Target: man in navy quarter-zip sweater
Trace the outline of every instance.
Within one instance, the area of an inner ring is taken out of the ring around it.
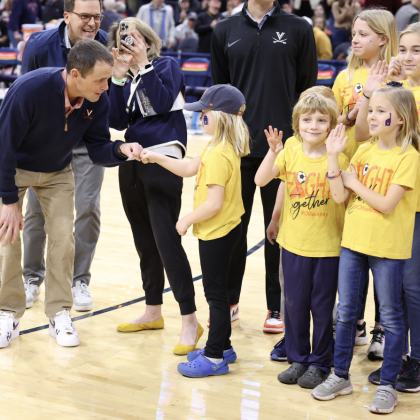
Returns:
[[[75,199],[76,217],[74,226],[75,242],[75,253],[73,287],[73,309],[84,311],[93,309],[93,300],[90,293],[89,287],[91,276],[90,269],[100,232],[100,192],[104,176],[104,168],[93,164],[83,140],[73,150],[72,170],[75,180]],[[99,0],[64,0],[64,20],[57,29],[34,33],[27,42],[23,56],[22,69],[23,74],[44,67],[65,67],[69,50],[82,39],[94,39],[105,46],[107,42],[107,33],[99,29],[101,22],[101,5]],[[25,218],[25,226],[23,232],[24,253],[23,270],[27,300],[27,308],[31,307],[40,294],[40,288],[45,276],[45,267],[44,254],[46,239],[44,226],[45,220],[38,198],[31,187],[28,191],[28,201]]]
[[[240,12],[217,24],[214,29],[211,48],[211,65],[213,84],[230,83],[241,91],[245,97],[247,109],[244,114],[244,119],[249,128],[252,141],[251,154],[241,159],[242,193],[245,211],[242,217],[242,236],[233,256],[229,278],[229,291],[231,304],[236,306],[231,310],[236,312],[245,270],[247,247],[247,232],[250,219],[256,186],[254,180],[255,174],[268,150],[268,145],[264,131],[270,124],[283,132],[283,141],[292,136],[292,110],[301,92],[316,84],[318,68],[316,50],[312,27],[303,19],[283,11],[277,1],[267,0],[248,0]],[[281,291],[279,279],[280,251],[276,241],[272,246],[266,237],[265,245],[266,291],[268,314],[263,328],[264,332],[283,333],[283,323],[279,314],[280,310]],[[265,228],[271,223],[272,215],[280,180],[274,180],[261,189]]]
[[[22,279],[20,230],[23,226],[22,205],[27,188],[32,187],[41,203],[46,221],[45,227],[48,237],[45,307],[46,314],[50,321],[50,335],[56,338],[58,344],[64,346],[75,346],[79,344],[79,339],[71,321],[73,267],[74,259],[73,216],[74,181],[71,169],[72,150],[83,137],[90,157],[97,166],[116,166],[126,161],[127,157],[138,159],[143,148],[138,143],[111,142],[108,123],[108,79],[112,76],[113,58],[107,48],[94,40],[85,40],[78,43],[70,51],[66,68],[47,68],[39,69],[22,76],[12,85],[3,102],[0,112],[0,280],[0,348],[7,347],[12,339],[19,336],[19,321],[25,310],[26,295]]]

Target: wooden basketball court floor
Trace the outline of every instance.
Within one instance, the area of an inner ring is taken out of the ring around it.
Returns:
[[[44,314],[44,286],[40,298],[21,320],[21,336],[0,352],[0,419],[103,419],[210,420],[335,419],[370,419],[377,418],[365,408],[374,396],[375,387],[367,381],[367,375],[381,364],[370,362],[365,355],[367,346],[354,348],[355,355],[351,372],[354,391],[351,395],[328,402],[317,401],[310,397],[310,390],[278,383],[277,374],[287,368],[288,364],[271,361],[269,355],[274,345],[283,336],[263,334],[262,327],[266,313],[264,271],[264,249],[260,243],[264,236],[261,202],[257,192],[248,235],[249,248],[255,247],[248,258],[240,304],[240,319],[233,323],[232,341],[239,358],[226,376],[192,379],[181,376],[177,371],[177,364],[187,358],[173,355],[172,350],[179,338],[181,323],[178,307],[170,291],[164,294],[164,307],[165,329],[128,334],[118,333],[116,329],[117,324],[129,321],[143,312],[144,306],[138,259],[129,226],[122,208],[118,185],[118,169],[106,169],[101,201],[102,221],[101,235],[92,267],[91,291],[95,302],[94,310],[88,313],[71,312],[82,343],[76,348],[62,348],[48,335],[47,320]],[[391,419],[420,419],[420,395],[399,394],[399,404]],[[195,278],[201,275],[197,240],[192,236],[191,229],[183,241]],[[208,315],[208,306],[205,300],[201,279],[195,282],[198,321],[205,327]],[[193,177],[184,181],[182,216],[192,210]],[[189,139],[188,156],[196,156],[202,149],[208,140],[195,136]],[[373,323],[373,297],[371,292],[368,300],[367,319],[368,329]],[[206,327],[205,332],[198,345],[199,349],[205,345],[207,334]],[[133,300],[138,303],[125,305]]]

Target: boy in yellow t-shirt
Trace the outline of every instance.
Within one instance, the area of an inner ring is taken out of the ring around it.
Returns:
[[[282,148],[281,135],[271,128],[266,133],[270,148],[257,173],[255,179],[256,185],[263,186],[275,177],[281,178],[285,186],[285,191],[280,230],[277,241],[282,246],[282,264],[284,277],[286,341],[287,360],[292,366],[278,376],[279,381],[288,384],[298,384],[304,388],[314,388],[329,375],[331,363],[331,349],[333,340],[332,313],[336,297],[341,238],[345,208],[344,204],[337,205],[333,200],[330,192],[329,181],[326,175],[328,168],[325,140],[337,121],[337,105],[334,101],[313,92],[301,98],[295,107],[293,113],[293,124],[294,134],[301,142],[298,146]],[[314,320],[312,351],[310,341],[310,321],[311,313]],[[344,170],[348,165],[348,159],[342,154],[339,163]]]
[[[205,295],[210,308],[210,326],[208,340],[204,349],[195,351],[193,347],[187,356],[189,362],[178,364],[178,371],[183,375],[189,377],[202,377],[227,374],[229,370],[227,363],[235,363],[237,356],[230,342],[231,328],[228,289],[228,275],[233,251],[241,236],[241,217],[244,213],[241,191],[240,157],[249,154],[249,133],[242,116],[245,109],[245,99],[239,90],[230,85],[215,85],[207,90],[198,102],[184,105],[185,109],[202,113],[202,119],[205,133],[213,136],[201,154],[189,162],[180,161],[148,151],[143,151],[142,158],[143,163],[155,162],[176,174],[185,177],[197,175],[194,193],[194,210],[178,221],[176,228],[181,236],[185,235],[189,227],[193,224],[193,233],[199,240],[199,249]]]
[[[381,87],[370,98],[368,122],[370,133],[374,141],[360,147],[351,161],[350,172],[339,170],[339,154],[345,146],[344,127],[339,125],[327,141],[329,175],[337,175],[330,183],[333,198],[338,203],[343,203],[350,198],[345,217],[339,273],[339,300],[334,363],[334,372],[325,382],[313,390],[312,397],[321,400],[329,400],[353,392],[349,374],[355,341],[355,330],[359,311],[362,305],[362,294],[370,268],[372,272],[381,311],[381,323],[385,331],[386,342],[380,380],[375,396],[369,406],[369,410],[376,413],[391,413],[398,402],[396,388],[404,345],[404,313],[401,299],[405,260],[410,258],[417,202],[416,184],[419,165],[419,151],[420,132],[416,106],[412,93],[393,81],[390,86]]]

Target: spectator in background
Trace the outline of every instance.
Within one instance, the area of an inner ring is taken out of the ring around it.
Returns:
[[[174,21],[175,19],[175,25],[179,25],[184,22],[187,18],[188,14],[190,10],[190,0],[179,0],[175,12]]]
[[[133,13],[131,9],[127,7],[125,0],[118,0],[116,3],[116,12],[124,16],[124,17],[128,17],[133,16]]]
[[[8,35],[13,48],[17,48],[18,43],[22,40],[22,35],[21,30],[22,24],[32,24],[36,23],[37,19],[42,20],[42,9],[40,0],[14,0],[8,24]]]
[[[124,17],[123,15],[118,13],[117,10],[117,4],[115,0],[104,0],[103,3],[103,8],[102,13],[104,17],[104,18],[101,23],[100,28],[107,33],[110,27],[114,22],[122,20]]]
[[[325,12],[324,8],[322,4],[318,4],[314,9],[314,17],[324,17],[325,19]]]
[[[138,0],[127,0],[125,1],[126,5],[126,8],[131,10],[133,16],[137,16],[136,15],[139,10],[140,5],[140,1]],[[119,12],[119,13],[123,14],[120,12]]]
[[[289,3],[283,3],[281,7],[285,12],[293,14],[293,10]]]
[[[53,20],[63,19],[64,9],[64,0],[47,0],[44,2],[43,17],[43,23],[45,24]]]
[[[209,6],[207,11],[199,14],[196,21],[195,27],[195,31],[199,36],[199,41],[198,52],[205,53],[209,53],[212,51],[210,49],[213,30],[216,25],[223,17],[219,11],[221,7],[221,0],[210,0],[208,4]]]
[[[175,29],[175,33],[176,39],[180,42],[187,38],[193,38],[198,40],[198,35],[194,30],[195,23],[197,18],[197,14],[194,12],[190,12],[187,17],[182,24],[177,26]]]
[[[3,20],[3,18],[0,18],[0,47],[9,47],[10,41],[8,37],[7,25],[6,21]]]
[[[151,2],[140,7],[136,17],[150,25],[155,32],[160,38],[162,42],[162,50],[169,49],[175,46],[175,25],[172,7],[165,4],[163,0],[152,0]]]
[[[419,21],[420,0],[412,0],[409,4],[402,6],[397,12],[395,16],[395,20],[397,25],[398,32],[400,32],[406,28],[409,24],[414,23]]]
[[[294,0],[294,9],[293,13],[301,17],[306,16],[310,18],[314,15],[314,11],[313,11],[319,3],[319,0]]]
[[[240,4],[241,4],[240,0],[228,0],[226,4],[226,11],[222,13],[223,18],[231,17],[233,9]]]
[[[336,30],[334,34],[333,44],[335,46],[343,42],[349,42],[348,30],[352,28],[352,23],[355,15],[360,9],[360,5],[357,0],[336,0],[332,5],[332,13],[335,21],[334,26]]]
[[[318,60],[327,60],[332,59],[333,55],[331,41],[328,35],[321,29],[313,25],[313,31],[315,40],[317,55]],[[312,20],[308,18],[307,21],[313,24]]]
[[[373,6],[386,8],[389,11],[395,16],[397,12],[402,5],[402,4],[401,0],[365,0],[364,4],[364,8],[372,7]]]
[[[239,0],[240,2],[240,4],[233,9],[231,14],[233,15],[241,11],[243,7],[246,0]]]
[[[327,28],[327,23],[324,16],[313,16],[312,20],[313,22],[313,26],[318,28],[324,32],[328,35],[330,35],[330,34]]]

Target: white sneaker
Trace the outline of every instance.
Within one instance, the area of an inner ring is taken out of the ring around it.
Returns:
[[[80,343],[78,335],[74,327],[73,326],[69,310],[64,310],[59,312],[55,315],[54,319],[50,320],[49,325],[49,332],[50,336],[56,338],[57,344],[65,347],[69,347],[78,346]]]
[[[39,278],[31,278],[29,279],[24,281],[25,292],[26,296],[26,307],[27,309],[32,307],[34,303],[34,301],[38,300],[40,296],[40,287],[32,283],[35,281],[39,281]]]
[[[85,283],[80,281],[76,281],[76,282],[72,288],[73,300],[73,309],[77,311],[87,311],[92,310],[94,305],[92,297],[91,298],[89,287]]]
[[[19,336],[20,330],[19,324],[19,320],[14,318],[13,314],[9,312],[0,311],[0,348],[4,348],[9,346],[11,340],[16,338]]]

